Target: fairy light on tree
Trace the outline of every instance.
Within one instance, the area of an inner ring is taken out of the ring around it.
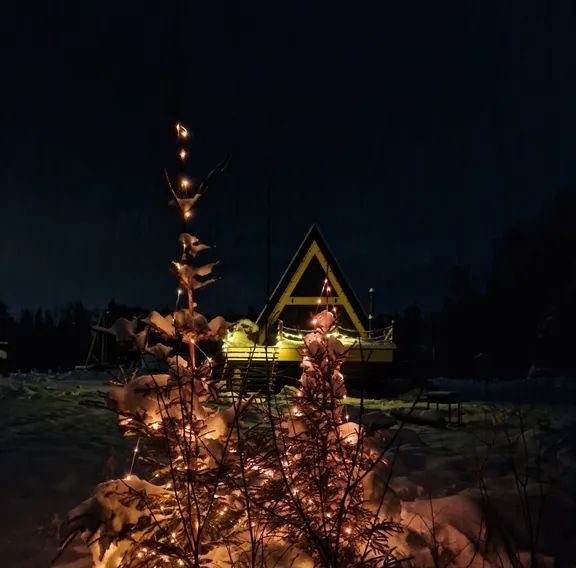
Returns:
[[[237,434],[234,426],[240,411],[237,406],[217,409],[209,405],[218,399],[221,384],[212,377],[213,361],[200,346],[202,342],[222,339],[230,325],[220,316],[209,321],[197,311],[196,292],[215,282],[211,272],[219,262],[197,263],[196,256],[211,248],[185,230],[179,237],[181,257],[170,266],[178,281],[175,311],[165,316],[155,312],[140,320],[116,322],[108,331],[143,355],[152,356],[164,362],[169,372],[136,371],[124,382],[117,383],[110,396],[119,416],[125,435],[136,440],[128,473],[123,478],[98,485],[94,495],[69,514],[64,530],[63,548],[74,534],[81,533],[91,547],[95,567],[155,567],[160,560],[168,565],[198,567],[206,563],[217,550],[233,546],[234,538],[223,543],[222,539],[243,516],[244,511],[237,501],[231,501],[230,480],[234,467],[233,452],[227,452]],[[215,179],[226,168],[227,160],[223,160],[199,183],[192,185],[186,176],[180,177],[180,184],[176,188],[165,171],[172,200],[186,224],[193,218],[196,207]],[[184,145],[190,134],[182,123],[176,125],[180,160],[188,155]],[[179,308],[181,297],[187,298],[187,307]]]
[[[175,185],[165,171],[171,200],[185,227],[178,239],[180,257],[169,265],[178,282],[175,310],[163,315],[153,310],[146,318],[117,321],[108,330],[117,340],[141,355],[140,366],[115,383],[110,395],[125,435],[135,441],[127,475],[98,485],[92,497],[70,512],[63,528],[62,549],[78,532],[89,543],[95,568],[155,568],[162,565],[192,568],[234,566],[269,567],[285,556],[287,565],[296,567],[298,558],[326,567],[385,566],[393,563],[387,537],[396,527],[382,511],[382,502],[369,497],[366,489],[375,470],[382,471],[384,450],[374,453],[375,444],[360,425],[350,422],[343,401],[347,395],[341,368],[347,352],[336,336],[335,314],[329,310],[331,290],[327,273],[311,323],[314,329],[305,338],[299,388],[277,399],[271,392],[264,399],[243,392],[231,393],[232,405],[224,408],[220,399],[222,383],[213,377],[214,362],[203,342],[223,340],[230,326],[220,315],[209,320],[197,310],[197,293],[217,280],[213,274],[219,262],[198,262],[212,247],[188,231],[199,203],[228,162],[226,158],[199,181],[180,172]],[[190,133],[182,123],[176,125],[178,158],[184,163]],[[248,428],[240,422],[248,407],[259,413],[259,421]],[[146,368],[149,357],[159,359],[167,368],[163,373]]]
[[[253,498],[265,508],[267,503],[275,503],[266,521],[272,534],[279,535],[287,542],[298,543],[312,558],[315,566],[389,566],[397,564],[388,538],[400,527],[389,519],[382,506],[383,494],[376,497],[373,486],[377,474],[382,475],[385,469],[384,452],[378,451],[379,441],[368,436],[360,424],[351,422],[345,407],[346,389],[341,369],[348,351],[337,338],[335,314],[329,310],[328,299],[323,310],[319,304],[311,320],[313,330],[304,337],[302,372],[298,387],[281,398],[283,411],[276,415],[274,410],[278,405],[269,404],[269,415],[273,436],[272,458],[267,468],[278,473],[255,491]],[[320,296],[330,295],[331,287],[326,274]]]

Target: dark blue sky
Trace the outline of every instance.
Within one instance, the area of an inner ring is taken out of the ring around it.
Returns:
[[[0,299],[15,310],[25,306],[56,307],[77,298],[96,308],[112,297],[126,303],[156,306],[171,303],[176,284],[167,267],[177,253],[178,218],[168,207],[162,168],[170,162],[173,117],[177,115],[194,131],[193,164],[200,172],[228,152],[233,159],[227,176],[205,197],[191,231],[218,245],[223,280],[199,297],[200,309],[241,311],[262,305],[265,292],[265,187],[272,187],[273,276],[278,278],[310,224],[317,221],[362,301],[369,286],[376,287],[378,310],[395,310],[415,301],[428,308],[440,305],[446,294],[451,266],[469,263],[482,281],[489,264],[495,239],[513,222],[533,215],[549,196],[576,180],[576,19],[572,1],[503,1],[386,3],[379,8],[347,3],[346,8],[267,4],[104,2],[48,2],[8,7],[2,26],[0,269]]]

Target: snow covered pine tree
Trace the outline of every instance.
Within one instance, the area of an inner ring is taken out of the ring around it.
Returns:
[[[61,551],[79,533],[91,549],[94,566],[99,568],[175,566],[198,567],[212,564],[216,557],[228,558],[234,555],[236,522],[245,516],[243,503],[230,492],[230,479],[238,474],[238,461],[232,447],[243,406],[238,403],[223,409],[209,404],[217,401],[222,384],[212,378],[212,359],[199,347],[201,342],[221,339],[229,327],[221,316],[209,321],[195,309],[195,291],[215,281],[209,276],[217,262],[196,266],[193,262],[197,254],[209,248],[196,237],[185,232],[179,236],[181,258],[171,266],[180,283],[176,311],[165,316],[153,311],[144,319],[118,320],[107,332],[142,355],[139,369],[135,369],[127,381],[117,383],[110,393],[110,400],[119,415],[124,434],[135,441],[132,465],[124,478],[108,481],[97,486],[92,497],[71,511],[61,529]],[[186,222],[192,219],[195,207],[215,177],[226,168],[226,159],[212,170],[202,182],[195,186],[185,177],[181,177],[176,191],[167,177],[173,197],[171,204],[177,206]],[[185,145],[189,133],[183,125],[177,124],[179,156],[183,161],[188,154]],[[147,368],[150,355],[165,362],[167,372],[157,373]],[[177,309],[181,293],[187,293],[188,308]]]
[[[287,543],[296,543],[311,556],[314,566],[335,567],[373,566],[384,567],[398,564],[388,540],[400,527],[389,519],[383,505],[389,472],[383,456],[389,444],[383,437],[369,437],[359,424],[349,421],[344,404],[346,390],[341,368],[346,356],[346,349],[338,339],[334,314],[327,309],[316,314],[312,321],[313,331],[307,334],[304,341],[302,368],[299,389],[287,390],[282,412],[277,413],[270,403],[268,415],[270,421],[274,448],[267,465],[270,481],[254,492],[253,498],[268,514],[269,532]]]

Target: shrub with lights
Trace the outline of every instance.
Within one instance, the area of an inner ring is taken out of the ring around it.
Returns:
[[[233,444],[238,430],[235,426],[245,405],[235,402],[229,408],[215,407],[222,384],[212,377],[212,360],[201,347],[204,342],[221,340],[229,326],[221,316],[209,321],[196,310],[195,292],[215,281],[210,275],[217,262],[197,265],[196,256],[211,247],[185,231],[179,238],[181,258],[170,265],[179,282],[175,311],[165,316],[154,311],[145,318],[132,320],[119,319],[109,329],[101,329],[141,355],[140,366],[127,380],[116,383],[110,394],[110,402],[119,416],[124,435],[135,441],[131,466],[125,477],[99,484],[92,497],[70,512],[62,530],[62,550],[76,534],[80,533],[91,549],[94,567],[198,566],[211,564],[212,554],[232,553],[236,540],[234,536],[235,521],[244,515],[244,505],[230,493],[230,480],[239,472]],[[181,176],[176,190],[167,176],[173,198],[170,203],[178,207],[185,221],[191,221],[195,207],[213,180],[227,166],[224,160],[200,183],[195,185],[186,176]],[[180,124],[176,126],[181,161],[186,160],[188,131]],[[157,373],[147,368],[151,356],[165,363],[166,372]],[[182,294],[187,297],[187,308],[178,309]]]
[[[267,513],[266,518],[269,533],[287,543],[295,543],[312,558],[313,566],[391,566],[397,563],[389,543],[391,533],[398,532],[401,527],[389,519],[383,506],[389,472],[384,455],[389,445],[384,437],[370,437],[360,425],[350,420],[345,407],[346,390],[341,369],[347,350],[339,340],[333,313],[327,309],[316,314],[312,320],[314,330],[305,336],[303,351],[302,372],[297,389],[285,389],[279,400],[270,400],[267,416],[271,425],[271,456],[267,471],[270,480],[260,487],[252,488],[254,501]]]
[[[215,281],[211,274],[217,262],[198,264],[195,258],[211,248],[186,231],[179,236],[180,258],[170,266],[179,283],[175,310],[166,316],[154,311],[144,318],[117,320],[110,328],[100,329],[140,355],[140,365],[113,385],[109,398],[124,433],[134,443],[131,464],[124,477],[99,484],[90,498],[71,511],[62,527],[61,551],[79,533],[90,548],[95,568],[156,568],[174,566],[328,567],[385,566],[395,564],[389,537],[399,527],[388,518],[383,506],[389,472],[384,458],[388,445],[382,437],[369,437],[362,425],[362,406],[359,425],[350,421],[345,406],[346,391],[341,370],[347,351],[338,338],[334,314],[327,309],[314,315],[312,332],[305,337],[301,375],[298,389],[285,389],[280,393],[227,393],[228,403],[223,404],[222,383],[213,377],[213,362],[203,349],[205,342],[221,341],[231,326],[220,316],[209,321],[196,310],[195,292]],[[172,200],[186,223],[193,219],[196,206],[217,175],[227,167],[224,160],[199,184],[182,175],[175,187],[167,174]],[[186,161],[188,131],[179,123],[176,128],[180,161]],[[150,359],[159,359],[165,370],[156,373]],[[178,307],[183,295],[187,307]],[[244,420],[248,412],[252,413],[250,423]]]

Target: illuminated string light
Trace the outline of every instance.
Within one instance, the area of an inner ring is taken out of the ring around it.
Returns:
[[[187,138],[188,136],[188,132],[186,128],[180,123],[177,123],[176,126],[177,135],[182,138]]]
[[[183,189],[187,189],[190,185],[190,181],[187,178],[183,177],[180,181],[180,185]]]
[[[179,156],[181,160],[185,160],[187,156],[187,153],[185,149],[181,149],[179,152]]]
[[[135,449],[134,447],[133,454],[130,469],[128,474],[125,479],[129,481],[132,477],[133,469],[135,464],[136,456],[138,452],[139,448],[140,438],[138,438],[136,444]]]

